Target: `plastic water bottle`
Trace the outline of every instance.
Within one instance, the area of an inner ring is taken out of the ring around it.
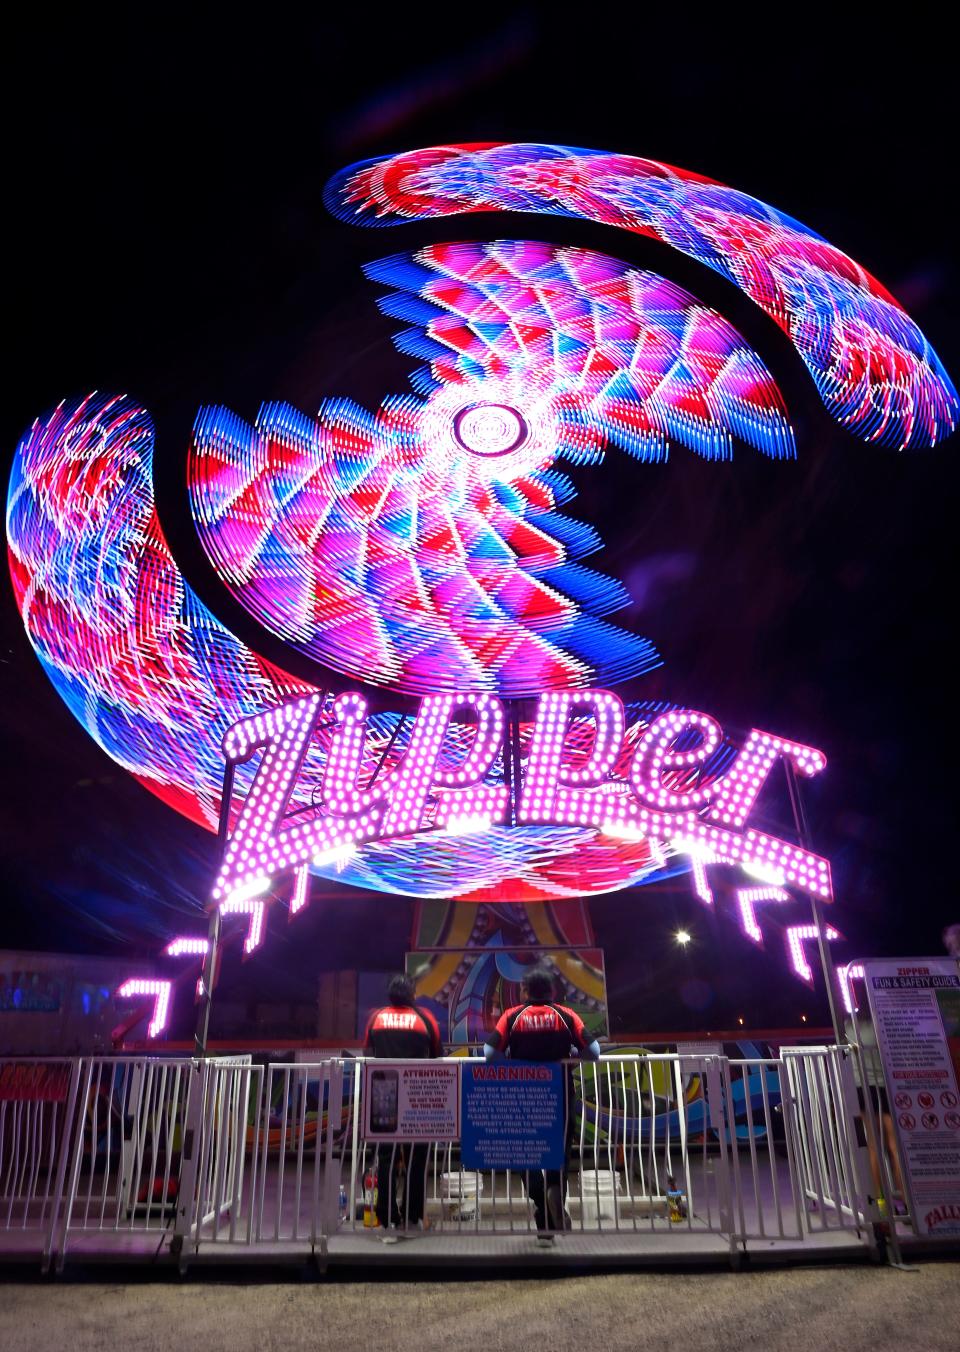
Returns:
[[[666,1194],[668,1220],[672,1223],[681,1223],[686,1217],[686,1207],[684,1195],[681,1190],[677,1188],[673,1176],[667,1176],[668,1190]]]

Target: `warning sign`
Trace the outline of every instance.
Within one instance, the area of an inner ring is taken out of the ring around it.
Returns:
[[[422,1060],[412,1063],[366,1062],[364,1084],[364,1135],[366,1139],[409,1141],[450,1141],[459,1138],[459,1065]]]
[[[560,1169],[564,1166],[565,1098],[563,1065],[511,1062],[490,1064],[464,1063],[461,1156],[463,1167],[471,1169]]]
[[[871,1015],[876,1032],[889,1097],[898,1110],[895,1123],[903,1172],[917,1234],[932,1237],[960,1236],[960,1116],[953,1108],[958,1099],[958,1064],[960,1060],[960,971],[955,960],[947,958],[870,960],[863,963]]]

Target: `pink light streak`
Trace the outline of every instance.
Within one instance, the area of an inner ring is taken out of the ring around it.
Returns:
[[[290,904],[290,912],[291,918],[301,911],[306,905],[309,899],[309,887],[310,871],[308,867],[302,867],[295,872],[294,881],[294,888]]]
[[[803,947],[804,943],[817,938],[817,928],[813,924],[789,926],[786,931],[787,947],[791,965],[798,976],[809,984],[813,984],[813,972],[806,958]],[[842,937],[834,927],[825,925],[826,938],[831,942]]]
[[[712,906],[714,902],[714,895],[708,880],[705,860],[698,851],[692,851],[689,856],[691,863],[691,872],[694,893],[705,905]]]
[[[266,907],[264,901],[255,898],[230,896],[220,904],[221,915],[245,914],[251,916],[243,947],[244,953],[248,955],[255,951],[263,941],[265,914]]]
[[[209,941],[206,937],[198,936],[177,936],[167,944],[164,950],[165,955],[173,957],[190,956],[205,956],[209,948]]]
[[[742,927],[747,936],[757,944],[761,944],[763,940],[762,932],[754,910],[755,905],[764,902],[785,902],[790,900],[790,894],[780,887],[766,887],[742,888],[736,890],[736,898],[740,913]]]
[[[160,1036],[168,1023],[172,983],[168,980],[137,978],[129,978],[119,987],[116,993],[118,997],[126,999],[152,995],[154,999],[152,1015],[147,1028],[147,1035],[150,1040]]]
[[[864,966],[860,963],[851,963],[837,969],[838,978],[844,1007],[848,1015],[853,1015],[859,1007],[854,1002],[853,983],[854,979],[864,979],[865,975]]]

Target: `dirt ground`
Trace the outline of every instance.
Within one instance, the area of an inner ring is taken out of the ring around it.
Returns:
[[[264,1352],[327,1347],[343,1352],[416,1348],[418,1352],[465,1352],[520,1348],[559,1352],[648,1348],[712,1352],[749,1349],[857,1352],[891,1347],[900,1352],[955,1352],[960,1343],[960,1261],[927,1261],[910,1273],[864,1265],[738,1272],[631,1273],[502,1280],[348,1280],[344,1278],[260,1283],[252,1271],[247,1281],[220,1281],[199,1274],[188,1281],[104,1281],[100,1273],[79,1280],[7,1282],[0,1286],[0,1347],[5,1352],[76,1352],[120,1346],[126,1349],[198,1348]]]

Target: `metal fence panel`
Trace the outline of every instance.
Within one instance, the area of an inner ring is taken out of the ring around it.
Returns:
[[[568,1153],[566,1219],[570,1228],[581,1233],[666,1232],[679,1228],[724,1234],[729,1229],[730,1199],[729,1156],[722,1132],[712,1131],[703,1095],[690,1093],[693,1080],[699,1092],[712,1077],[719,1100],[723,1057],[635,1056],[604,1057],[599,1063],[570,1063],[572,1092],[566,1098],[570,1147]],[[426,1224],[438,1234],[534,1234],[535,1226],[526,1173],[508,1170],[470,1171],[461,1164],[459,1143],[430,1142],[418,1158],[404,1142],[378,1152],[387,1187],[426,1164]],[[363,1060],[339,1061],[342,1078],[339,1137],[332,1152],[338,1193],[342,1187],[347,1202],[336,1219],[338,1232],[354,1234],[374,1228],[371,1193],[385,1181],[377,1177],[378,1149],[362,1137]],[[403,1218],[409,1220],[409,1195],[406,1189],[397,1196]]]
[[[0,1057],[0,1232],[4,1233],[5,1249],[22,1255],[36,1253],[46,1269],[51,1257],[54,1231],[61,1209],[82,1063],[79,1059],[47,1058],[30,1060]]]
[[[314,1064],[272,1064],[267,1068],[259,1109],[254,1118],[251,1136],[251,1173],[250,1177],[251,1235],[254,1242],[301,1243],[314,1248],[323,1232],[327,1158],[333,1151],[343,1113],[336,1061]]]
[[[867,1151],[857,1138],[856,1125],[858,1106],[849,1047],[826,1046],[817,1048],[783,1049],[782,1060],[786,1071],[788,1096],[793,1118],[797,1185],[805,1201],[805,1226],[808,1231],[839,1229],[866,1229],[876,1214],[868,1208],[868,1182]]]
[[[395,1189],[402,1222],[410,1227],[412,1190],[424,1179],[424,1222],[437,1237],[534,1235],[531,1175],[511,1170],[465,1170],[458,1141],[381,1144],[363,1139],[364,1058],[333,1058],[313,1064],[253,1065],[249,1056],[202,1060],[120,1056],[17,1063],[16,1074],[0,1065],[0,1246],[64,1259],[68,1245],[95,1234],[102,1252],[157,1253],[166,1236],[184,1253],[215,1245],[281,1247],[289,1253],[325,1250],[328,1240],[376,1233],[375,1188]],[[845,1047],[783,1049],[781,1057],[731,1060],[719,1055],[616,1055],[568,1065],[565,1097],[567,1162],[562,1219],[576,1234],[633,1237],[714,1236],[730,1246],[804,1240],[843,1230],[869,1243],[878,1213],[868,1200],[869,1162],[860,1127],[854,1070],[856,1051]]]
[[[259,1110],[264,1072],[261,1066],[253,1066],[249,1056],[209,1059],[200,1069],[198,1145],[194,1147],[189,1169],[184,1171],[183,1188],[191,1210],[181,1213],[181,1227],[187,1217],[186,1232],[196,1251],[201,1243],[251,1242],[253,1213],[252,1198],[256,1182],[256,1155],[250,1132],[252,1104],[254,1122]]]
[[[56,1245],[61,1267],[69,1237],[96,1231],[102,1237],[166,1231],[174,1221],[180,1189],[183,1133],[187,1117],[191,1061],[140,1057],[86,1058],[80,1065],[77,1118],[72,1145],[72,1160]]]

